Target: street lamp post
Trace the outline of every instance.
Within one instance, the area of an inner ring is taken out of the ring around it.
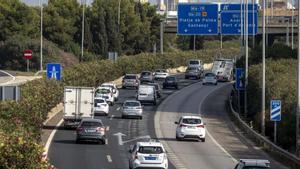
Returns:
[[[297,105],[296,122],[296,152],[299,157],[300,155],[300,97],[299,99],[300,95],[300,2],[298,2],[298,80],[297,91],[298,96]]]
[[[118,3],[118,31],[119,33],[120,25],[120,12],[121,0],[119,0]]]
[[[82,33],[81,37],[82,35],[81,40],[81,56],[79,60],[81,62],[83,58],[84,52],[84,40],[85,24],[85,10],[86,0],[82,0],[81,2],[82,6]]]
[[[262,46],[262,79],[262,104],[261,121],[261,132],[264,137],[265,133],[265,61],[266,45],[265,47],[266,39],[266,0],[263,0],[263,23],[262,25],[263,29]]]
[[[43,69],[43,3],[42,1],[44,0],[39,0],[40,8],[40,71],[44,70]]]

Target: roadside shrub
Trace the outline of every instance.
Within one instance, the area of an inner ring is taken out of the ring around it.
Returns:
[[[275,99],[280,99],[282,102],[282,120],[278,124],[278,144],[285,149],[293,150],[295,143],[296,116],[297,95],[296,97],[297,81],[297,61],[293,59],[279,59],[277,60],[267,59],[266,64],[266,130],[266,135],[271,138],[273,138],[274,125],[272,121],[270,121],[270,100]],[[249,113],[255,115],[250,119],[254,121],[255,128],[260,129],[261,119],[260,121],[261,109],[261,82],[262,77],[261,72],[261,64],[257,65],[253,65],[249,67],[249,74],[248,97],[248,109]]]

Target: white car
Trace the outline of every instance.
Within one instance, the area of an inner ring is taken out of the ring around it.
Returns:
[[[101,114],[101,115],[103,114],[107,116],[109,112],[109,106],[105,99],[106,98],[99,97],[95,97],[94,100],[94,115],[98,115]]]
[[[137,142],[130,150],[131,155],[129,161],[129,169],[146,168],[156,168],[167,169],[168,167],[168,161],[166,151],[163,146],[161,142],[148,141],[150,142]]]
[[[117,101],[119,96],[119,92],[117,86],[113,83],[104,83],[100,86],[103,87],[108,87],[112,88],[112,90],[115,101]]]
[[[205,138],[206,132],[205,125],[203,122],[202,118],[198,116],[182,116],[177,123],[176,121],[175,124],[177,124],[176,133],[176,139],[178,140],[191,139],[195,139],[200,140],[203,142],[205,142]]]
[[[201,60],[197,59],[190,59],[188,62],[187,66],[190,67],[195,67],[199,68],[199,69],[202,73],[204,71],[203,62]]]
[[[141,102],[142,103],[153,103],[151,104],[156,105],[156,100],[157,98],[155,86],[145,85],[140,85],[137,92],[137,100]]]
[[[270,169],[270,162],[268,160],[256,159],[240,159],[239,163],[236,165],[234,169],[251,169],[249,168],[254,169]]]
[[[114,100],[112,89],[109,87],[99,87],[96,89],[95,96],[96,97],[100,97],[105,98],[106,102],[111,106],[115,105],[114,104],[115,98]]]
[[[205,73],[202,83],[204,85],[208,84],[212,84],[217,85],[218,82],[217,77],[214,73]]]
[[[168,75],[169,77],[169,72],[168,74],[167,70],[163,69],[158,69],[154,72],[154,76],[155,80],[161,79],[165,79]]]
[[[123,118],[131,116],[129,117],[139,117],[137,118],[142,119],[143,115],[142,117],[143,110],[142,106],[140,102],[135,100],[126,100],[123,105],[122,119]]]

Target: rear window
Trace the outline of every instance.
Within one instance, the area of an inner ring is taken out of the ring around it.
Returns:
[[[132,75],[127,75],[123,78],[126,79],[136,79],[136,76]]]
[[[191,67],[187,68],[187,70],[198,70],[198,68],[196,67]]]
[[[111,85],[100,85],[103,87],[108,87],[113,89],[115,87]]]
[[[146,75],[147,76],[152,74],[149,72],[142,72],[141,75],[145,76]]]
[[[86,127],[101,127],[102,125],[102,123],[98,122],[97,122],[86,121],[82,122],[81,126]]]
[[[146,154],[159,154],[163,153],[163,151],[162,147],[150,146],[143,146],[145,147],[140,147],[138,151],[139,153]]]
[[[212,73],[208,73],[206,74],[205,75],[205,76],[209,77],[213,77],[216,76]]]
[[[172,77],[167,77],[166,80],[175,81],[175,77],[174,77],[170,76]]]
[[[186,119],[183,119],[182,123],[189,124],[201,124],[201,120],[199,119],[189,118],[191,119],[188,118],[184,118]]]
[[[199,65],[200,64],[199,61],[190,61],[189,64],[194,65]]]
[[[139,102],[126,102],[125,101],[124,106],[132,107],[136,107],[141,105],[140,104]]]
[[[99,94],[109,94],[110,92],[110,90],[108,89],[97,89],[96,93]]]
[[[104,103],[106,102],[102,99],[95,99],[94,106],[97,106],[98,103]]]

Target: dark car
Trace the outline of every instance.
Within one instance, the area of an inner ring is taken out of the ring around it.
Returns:
[[[105,144],[106,135],[105,134],[105,127],[100,119],[83,119],[79,125],[76,130],[77,137],[76,138],[76,143],[80,143],[82,141],[96,141],[102,144]]]
[[[170,76],[166,77],[165,81],[163,83],[163,87],[164,89],[169,88],[173,88],[178,89],[178,82],[176,77],[174,76]]]
[[[140,75],[140,81],[141,83],[148,82],[154,82],[154,77],[152,72],[148,71],[142,71]]]
[[[155,87],[155,90],[158,98],[159,97],[160,99],[161,95],[161,88],[159,84],[157,83],[149,83],[146,85],[150,85]]]
[[[185,79],[193,78],[200,79],[202,74],[201,70],[199,69],[201,68],[195,67],[188,67],[186,70],[185,75]]]

